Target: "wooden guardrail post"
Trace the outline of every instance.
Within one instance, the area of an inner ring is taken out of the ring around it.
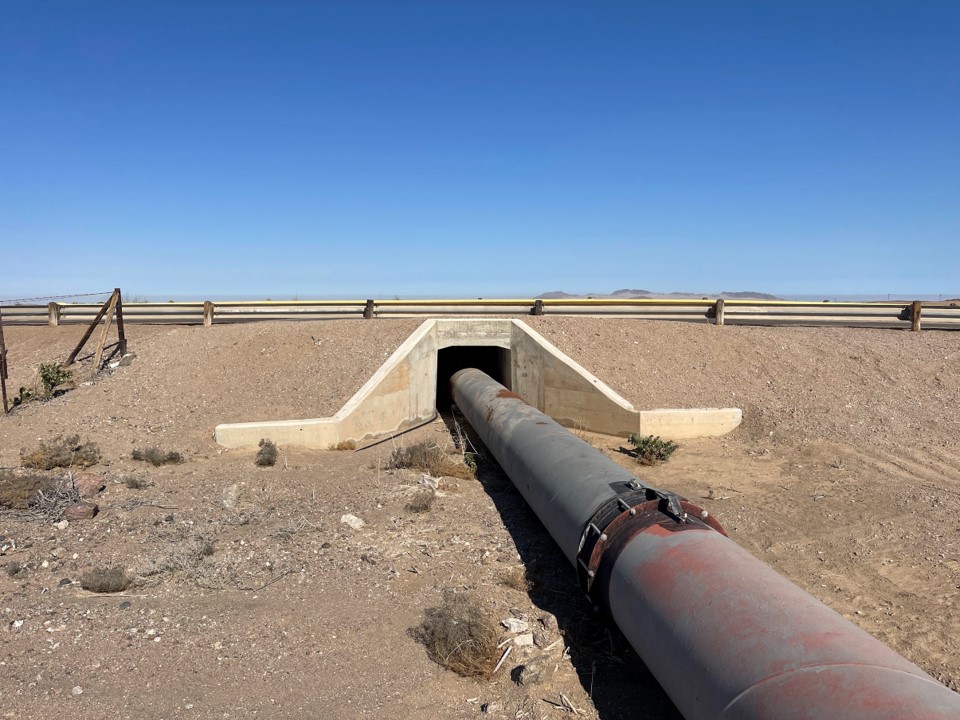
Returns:
[[[210,301],[204,301],[203,306],[203,323],[204,327],[209,327],[213,324],[215,309],[215,304]]]
[[[8,377],[7,356],[3,332],[3,328],[2,311],[0,311],[0,395],[2,395],[3,410],[5,414],[9,411],[6,385],[6,381]]]
[[[118,336],[118,350],[121,358],[127,353],[127,344],[125,334],[122,299],[120,288],[115,288],[115,292],[117,297],[116,313]]]
[[[372,319],[374,316],[375,304],[373,299],[367,299],[363,313],[363,319]]]
[[[59,325],[60,315],[60,307],[58,303],[54,302],[50,302],[48,305],[48,325],[51,327],[55,327]]]
[[[533,316],[542,316],[544,313],[544,304],[542,299],[536,299],[531,312]]]
[[[724,322],[725,302],[723,298],[717,298],[714,308],[715,326],[723,326]]]
[[[922,305],[921,301],[914,301],[911,306],[910,316],[911,322],[911,331],[921,331],[921,319]]]

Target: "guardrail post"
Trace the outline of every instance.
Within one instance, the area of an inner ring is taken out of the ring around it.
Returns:
[[[531,312],[532,315],[537,316],[542,316],[544,313],[544,305],[542,299],[536,299]]]
[[[55,327],[59,325],[60,315],[60,307],[58,303],[54,302],[50,302],[48,305],[48,325],[51,327]]]
[[[910,316],[911,322],[911,331],[921,331],[921,319],[922,305],[921,301],[913,301],[911,308]]]
[[[204,301],[203,308],[203,321],[204,327],[210,327],[213,323],[215,308],[215,304],[210,301]]]
[[[723,298],[717,298],[714,308],[715,326],[724,326],[724,312],[725,302]]]
[[[375,304],[373,299],[367,299],[363,313],[363,319],[373,319],[374,315]]]

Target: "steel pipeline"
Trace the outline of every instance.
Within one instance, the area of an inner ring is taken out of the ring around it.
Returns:
[[[681,498],[646,485],[479,370],[465,368],[450,379],[454,401],[576,569],[582,589],[597,608],[606,610],[687,720],[796,720],[820,717],[832,720],[959,720],[960,696],[938,683],[913,664],[821,603],[731,541],[707,511]]]

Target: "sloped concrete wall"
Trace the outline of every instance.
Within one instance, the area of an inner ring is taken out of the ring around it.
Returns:
[[[500,346],[503,375],[512,390],[532,405],[567,427],[626,437],[632,433],[650,434],[677,439],[727,434],[741,423],[740,409],[639,410],[525,324],[517,320],[477,319],[433,319],[425,321],[397,350],[335,416],[325,418],[222,424],[215,428],[216,441],[227,448],[253,448],[265,437],[281,445],[326,449],[348,441],[358,442],[401,431],[436,418],[437,353],[440,348],[455,346]]]

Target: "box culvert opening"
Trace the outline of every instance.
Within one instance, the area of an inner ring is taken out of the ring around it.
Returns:
[[[510,371],[510,350],[504,348],[491,346],[454,346],[439,349],[437,353],[437,374],[436,405],[438,412],[444,413],[449,411],[452,401],[450,390],[450,379],[455,372],[468,367],[479,369],[500,383],[509,388],[511,384]]]

